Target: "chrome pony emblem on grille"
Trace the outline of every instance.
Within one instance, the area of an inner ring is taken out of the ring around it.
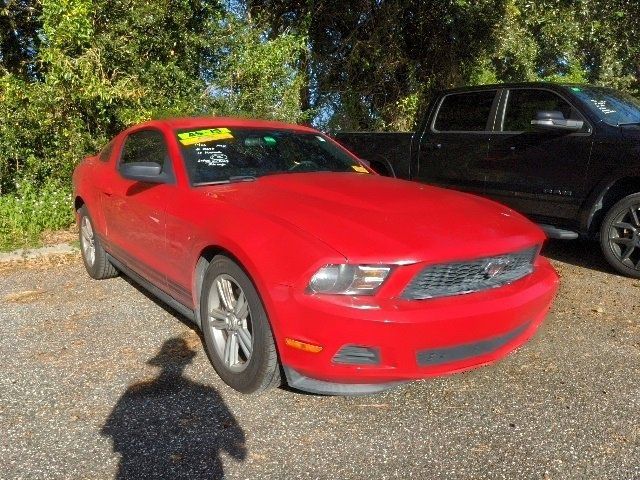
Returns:
[[[492,279],[504,272],[508,267],[511,263],[511,260],[507,258],[498,258],[489,260],[485,266],[482,272],[483,276],[487,279]]]

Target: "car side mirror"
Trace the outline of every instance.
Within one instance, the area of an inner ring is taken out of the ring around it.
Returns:
[[[166,173],[162,172],[162,167],[159,163],[153,162],[132,162],[119,165],[119,171],[123,177],[131,180],[148,183],[167,183],[169,179]]]
[[[563,113],[559,111],[537,111],[535,120],[531,120],[531,125],[535,128],[541,130],[579,131],[584,127],[584,121],[580,120],[565,119]]]

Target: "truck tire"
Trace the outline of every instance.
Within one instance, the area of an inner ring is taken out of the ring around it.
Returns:
[[[607,261],[615,270],[624,275],[634,278],[640,278],[640,192],[628,196],[617,202],[607,213],[600,228],[600,242],[603,253]]]

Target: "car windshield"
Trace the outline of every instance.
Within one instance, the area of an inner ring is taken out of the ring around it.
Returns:
[[[195,186],[213,183],[250,180],[266,175],[320,171],[368,173],[367,169],[360,165],[357,161],[328,139],[318,134],[304,133],[283,129],[264,129],[211,127],[176,131],[177,137],[191,182]]]
[[[616,126],[628,124],[640,124],[640,101],[632,96],[612,89],[595,87],[579,87],[570,87],[570,90],[583,101],[588,108],[601,120],[610,125]]]

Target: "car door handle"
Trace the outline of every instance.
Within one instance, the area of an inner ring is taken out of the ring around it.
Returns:
[[[436,143],[427,143],[426,146],[427,149],[432,150],[437,150],[442,148],[442,144],[440,143],[434,144]]]
[[[103,192],[105,195],[109,197],[113,195],[113,191],[109,189],[105,189]]]

